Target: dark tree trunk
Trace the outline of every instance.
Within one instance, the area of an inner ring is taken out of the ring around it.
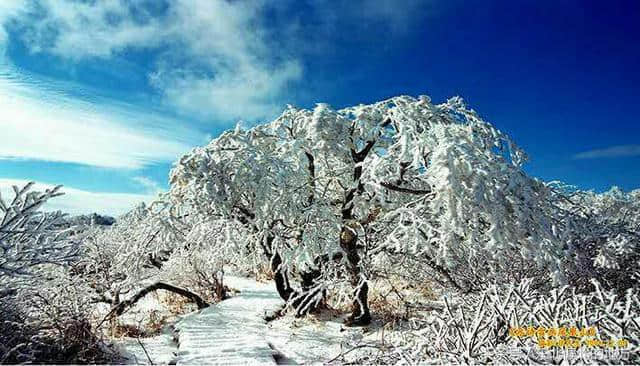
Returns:
[[[353,181],[358,184],[346,192],[342,208],[342,227],[339,240],[341,247],[347,258],[347,271],[349,275],[351,284],[354,288],[354,298],[352,306],[352,313],[345,323],[348,325],[368,325],[371,321],[371,316],[368,304],[368,284],[366,280],[362,275],[361,267],[361,260],[357,246],[357,234],[351,226],[355,219],[353,212],[354,203],[354,199],[363,193],[365,188],[361,181],[363,169],[362,164],[369,153],[375,144],[375,140],[367,142],[363,149],[358,152],[353,149],[351,151],[351,156],[354,164]],[[383,127],[391,121],[386,120],[381,127]]]
[[[276,251],[271,260],[271,268],[274,274],[274,280],[278,294],[285,302],[291,302],[291,306],[296,310],[296,316],[303,316],[317,309],[321,302],[316,301],[312,302],[320,290],[314,289],[315,281],[321,274],[320,270],[314,270],[307,272],[301,273],[302,280],[301,287],[302,291],[298,291],[291,286],[288,277],[286,269],[282,266],[282,258]]]
[[[309,312],[311,312],[323,305],[326,294],[324,290],[317,288],[317,281],[320,277],[322,273],[321,268],[317,268],[301,273],[302,281],[301,285],[303,297],[297,306],[299,315],[303,315]],[[319,260],[316,260],[316,265],[318,264]]]
[[[284,301],[288,301],[297,295],[296,291],[290,286],[287,275],[286,271],[282,266],[282,259],[279,253],[275,252],[271,259],[271,269],[274,274],[274,280],[278,294]]]
[[[288,278],[287,271],[282,265],[282,259],[279,253],[275,252],[271,259],[271,269],[274,274],[274,280],[278,294],[285,302],[291,302],[291,306],[296,310],[296,316],[303,316],[310,312],[314,311],[320,304],[318,301],[312,302],[320,290],[314,289],[315,281],[321,274],[320,270],[314,270],[307,272],[301,273],[302,281],[301,285],[302,291],[298,291],[291,286]]]
[[[357,250],[357,236],[350,227],[345,226],[342,230],[340,238],[340,244],[346,255],[348,261],[347,266],[351,284],[354,288],[354,298],[352,306],[352,313],[346,321],[346,325],[367,325],[372,321],[368,304],[368,285],[365,279],[361,278],[360,261],[360,257]]]

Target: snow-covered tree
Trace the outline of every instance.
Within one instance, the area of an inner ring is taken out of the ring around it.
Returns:
[[[82,251],[77,261],[73,263],[71,272],[90,292],[89,301],[107,303],[113,306],[111,314],[119,315],[148,293],[160,289],[174,292],[196,300],[199,306],[206,306],[205,302],[198,295],[176,285],[191,280],[196,275],[188,272],[189,260],[198,254],[190,248],[186,235],[191,229],[168,210],[168,206],[163,200],[158,200],[149,206],[142,204],[119,218],[116,224],[107,227],[95,226],[88,230],[79,234],[79,238],[83,243]],[[216,281],[215,272],[209,280]],[[175,281],[172,285],[164,281]]]
[[[270,259],[280,293],[287,301],[300,294],[286,286],[286,271],[295,269],[300,274],[313,273],[320,279],[324,267],[334,267],[335,262],[343,263],[344,270],[325,285],[347,277],[354,291],[351,323],[367,323],[370,319],[367,298],[370,260],[378,254],[419,257],[431,270],[446,274],[455,286],[471,290],[477,281],[490,281],[514,272],[512,258],[520,259],[524,266],[543,269],[548,277],[562,282],[561,262],[563,243],[562,229],[554,223],[555,199],[553,191],[543,183],[527,176],[521,168],[526,156],[510,139],[466,107],[460,98],[453,98],[442,104],[433,104],[428,97],[415,98],[402,96],[369,105],[361,105],[336,111],[322,103],[312,110],[289,108],[275,121],[246,130],[238,128],[224,133],[205,147],[195,149],[180,160],[171,173],[171,197],[176,204],[186,207],[202,219],[228,220],[244,226],[249,242],[235,244],[248,247]],[[455,279],[456,271],[468,268],[470,263],[475,264],[472,278]],[[317,301],[322,291],[305,291]]]

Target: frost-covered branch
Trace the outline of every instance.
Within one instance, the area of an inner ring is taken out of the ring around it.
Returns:
[[[14,197],[6,202],[0,194],[0,286],[7,286],[13,282],[27,280],[35,275],[43,265],[58,265],[67,263],[77,255],[78,243],[70,239],[71,230],[60,228],[64,215],[59,212],[51,213],[39,211],[43,205],[50,199],[64,194],[60,191],[61,186],[42,192],[30,191],[34,183],[30,183],[22,188],[13,187]]]

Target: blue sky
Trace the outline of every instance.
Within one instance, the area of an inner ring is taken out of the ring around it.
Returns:
[[[640,125],[635,111],[640,93],[640,4],[636,1],[490,1],[388,0],[316,1],[135,0],[42,0],[30,1],[12,0],[0,4],[0,187],[35,180],[41,185],[64,184],[69,194],[51,205],[75,213],[90,211],[117,214],[167,188],[167,176],[173,161],[193,147],[203,144],[241,119],[246,125],[272,119],[289,103],[307,108],[324,101],[336,107],[372,102],[400,94],[429,94],[436,102],[459,94],[486,119],[514,138],[531,156],[526,171],[544,180],[561,180],[584,189],[604,190],[615,184],[626,190],[640,188]]]

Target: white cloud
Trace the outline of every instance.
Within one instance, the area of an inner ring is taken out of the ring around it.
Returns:
[[[4,1],[0,2],[0,57],[2,57],[4,53],[8,39],[7,33],[2,24],[7,20],[13,19],[21,15],[26,8],[26,2],[19,0],[13,1]]]
[[[240,1],[216,0],[149,0],[137,1],[115,0],[87,1],[65,0],[39,0],[28,2],[30,11],[17,11],[17,6],[7,7],[4,16],[0,12],[0,27],[10,19],[20,26],[20,36],[32,52],[47,52],[67,59],[106,58],[125,55],[129,49],[153,50],[155,69],[149,76],[151,84],[161,92],[167,104],[185,112],[207,118],[229,120],[243,118],[253,121],[273,116],[293,97],[289,87],[302,79],[304,50],[318,43],[333,45],[334,40],[368,37],[367,25],[373,25],[384,34],[403,32],[427,11],[432,12],[432,0],[409,0],[399,3],[393,0],[314,1],[303,4],[294,0],[271,2],[264,0]]]
[[[263,24],[265,1],[187,0],[168,1],[166,9],[161,9],[163,3],[156,1],[129,2],[122,0],[107,0],[92,2],[79,2],[71,0],[41,0],[33,3],[29,13],[24,12],[17,16],[10,17],[21,25],[21,36],[32,52],[46,52],[73,60],[88,58],[109,58],[128,49],[151,49],[158,53],[155,60],[156,70],[150,75],[150,82],[162,92],[167,103],[186,112],[205,117],[213,117],[229,120],[241,117],[255,119],[272,115],[280,106],[279,102],[289,82],[300,79],[302,67],[296,58],[284,58],[273,38],[268,36]]]
[[[148,177],[142,176],[137,176],[132,178],[132,180],[140,185],[146,189],[144,190],[151,194],[157,194],[163,191],[163,190],[157,182],[153,180]]]
[[[629,157],[636,156],[640,156],[640,145],[620,145],[616,146],[613,146],[606,148],[587,151],[574,155],[574,159],[583,159],[606,158]]]
[[[48,161],[76,163],[102,167],[133,169],[156,163],[173,161],[201,139],[197,133],[180,127],[177,121],[155,116],[147,110],[138,109],[130,105],[120,105],[111,101],[86,102],[66,95],[49,82],[31,78],[21,74],[0,72],[0,129],[2,136],[0,147],[0,159],[34,159]]]
[[[155,85],[160,86],[171,104],[186,112],[203,117],[221,118],[227,120],[239,118],[245,118],[251,120],[273,116],[282,110],[282,106],[278,101],[278,97],[288,83],[300,77],[302,71],[298,63],[287,63],[280,69],[269,72],[250,68],[227,75],[220,75],[212,79],[203,79],[195,75],[185,75],[175,76],[159,73],[153,75],[151,80],[155,80]],[[202,106],[209,106],[209,108],[202,108]]]
[[[117,193],[92,192],[69,187],[63,187],[61,191],[66,194],[52,199],[43,207],[43,210],[52,211],[60,210],[60,211],[74,215],[94,213],[115,216],[121,215],[132,209],[141,202],[149,203],[156,198],[152,195],[145,195]],[[27,184],[28,180],[6,179],[0,178],[0,192],[5,199],[13,197],[12,186],[16,186],[21,187]],[[53,188],[53,185],[37,182],[32,189],[34,191],[42,191]]]

